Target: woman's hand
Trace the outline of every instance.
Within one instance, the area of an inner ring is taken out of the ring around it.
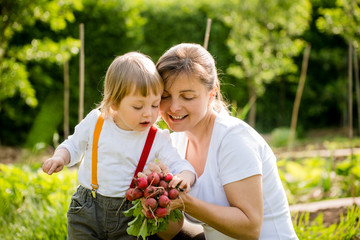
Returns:
[[[170,204],[169,211],[172,211],[178,209],[182,211],[185,211],[185,204],[183,200],[185,194],[186,194],[188,193],[180,192],[178,196],[179,197],[173,200],[171,200]]]

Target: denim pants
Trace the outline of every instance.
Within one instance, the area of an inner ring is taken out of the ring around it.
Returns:
[[[79,186],[73,196],[72,195],[70,206],[67,213],[68,223],[68,240],[97,240],[101,239],[114,240],[137,240],[135,236],[128,235],[126,231],[128,224],[133,218],[131,217],[125,217],[122,212],[132,207],[132,203],[126,200],[119,211],[119,208],[125,198],[106,197],[97,193],[95,198],[92,197],[91,190],[85,188],[81,186]]]

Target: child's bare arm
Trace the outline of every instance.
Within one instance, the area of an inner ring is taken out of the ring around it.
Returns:
[[[55,173],[61,171],[65,165],[69,164],[70,160],[70,155],[69,151],[65,148],[61,148],[57,150],[56,150],[53,156],[45,161],[43,164],[42,168],[44,172],[50,175],[53,173]]]

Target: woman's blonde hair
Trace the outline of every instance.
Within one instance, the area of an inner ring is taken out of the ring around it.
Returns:
[[[227,108],[220,91],[220,84],[214,59],[210,53],[205,48],[198,44],[190,43],[182,43],[172,47],[163,54],[159,59],[156,65],[156,67],[164,82],[164,85],[169,84],[177,78],[181,74],[186,74],[189,78],[194,77],[198,78],[209,91],[211,91],[215,88],[215,100],[213,106],[214,110],[218,111],[222,108],[228,109]]]
[[[126,96],[134,91],[144,96],[148,96],[150,93],[157,95],[162,94],[163,88],[163,82],[157,70],[153,61],[147,56],[138,52],[130,52],[123,55],[116,57],[110,65],[106,73],[104,84],[104,88],[103,99],[99,108],[106,116],[110,111],[111,106],[120,104],[121,100]]]

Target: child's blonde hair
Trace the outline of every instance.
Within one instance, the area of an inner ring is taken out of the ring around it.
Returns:
[[[157,95],[162,94],[163,88],[163,82],[157,70],[153,61],[147,56],[138,52],[130,52],[123,55],[116,57],[107,70],[104,83],[104,94],[103,99],[100,105],[101,112],[106,115],[110,112],[111,106],[120,104],[121,100],[126,96],[134,91],[144,96],[148,96],[150,93]]]

